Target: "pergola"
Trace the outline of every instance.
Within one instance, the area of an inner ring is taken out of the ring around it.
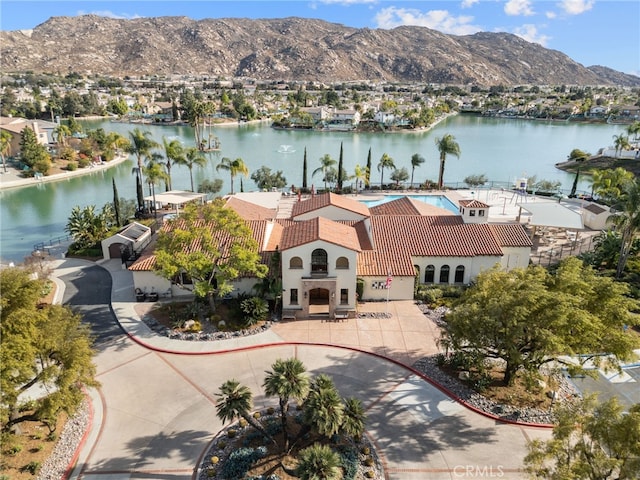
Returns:
[[[175,213],[179,212],[180,207],[189,202],[198,201],[203,204],[208,194],[202,193],[196,193],[188,191],[183,191],[173,190],[167,192],[155,194],[155,200],[156,204],[161,204],[163,208],[171,209],[175,209]],[[147,196],[143,199],[150,204],[153,204],[154,200],[154,196]]]

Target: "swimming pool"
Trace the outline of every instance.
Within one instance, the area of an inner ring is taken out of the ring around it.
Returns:
[[[456,214],[460,213],[458,207],[444,195],[385,195],[383,198],[375,200],[359,200],[369,208],[391,201],[399,199],[404,197],[408,197],[437,207],[446,209]]]

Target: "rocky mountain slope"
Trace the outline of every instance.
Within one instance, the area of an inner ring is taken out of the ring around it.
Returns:
[[[640,85],[640,78],[600,67],[588,69],[561,53],[504,33],[480,33],[468,36],[452,36],[422,27],[400,27],[390,30],[358,29],[314,19],[292,18],[265,20],[231,19],[208,19],[197,21],[184,17],[164,17],[127,20],[85,15],[76,17],[54,17],[30,31],[0,32],[0,66],[3,72],[27,71],[63,73],[71,72],[117,75],[168,74],[205,74],[224,77],[251,77],[263,80],[312,80],[329,81],[374,80],[488,85],[507,84],[569,84],[592,85],[603,84]]]

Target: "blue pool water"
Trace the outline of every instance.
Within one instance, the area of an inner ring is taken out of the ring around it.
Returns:
[[[385,195],[383,198],[375,200],[359,200],[369,208],[391,201],[407,196],[411,198],[437,207],[446,209],[456,214],[459,214],[459,208],[445,196],[441,195]]]

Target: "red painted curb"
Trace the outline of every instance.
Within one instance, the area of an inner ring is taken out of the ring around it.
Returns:
[[[61,480],[68,480],[75,467],[79,457],[81,451],[85,444],[92,429],[94,420],[94,410],[93,405],[89,396],[85,389],[85,397],[88,403],[89,407],[89,422],[85,431],[78,445],[77,446],[73,456],[70,461],[67,468],[64,473]]]

